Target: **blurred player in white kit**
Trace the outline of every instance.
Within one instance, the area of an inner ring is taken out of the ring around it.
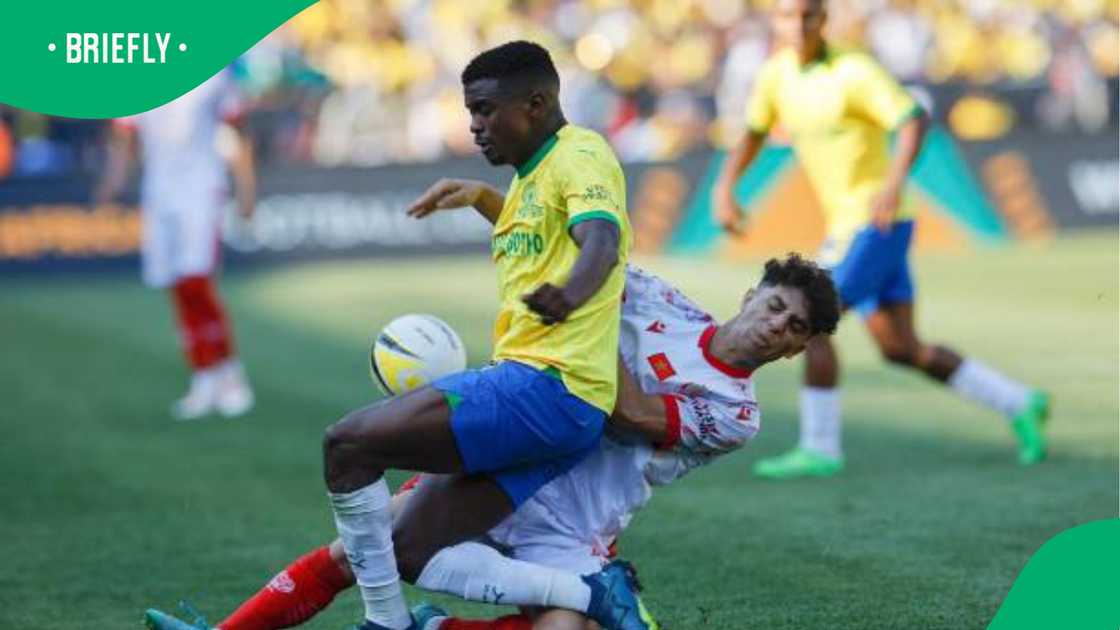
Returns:
[[[234,179],[238,212],[245,220],[251,217],[255,206],[256,186],[252,145],[240,130],[242,110],[230,72],[226,69],[184,95],[156,109],[114,121],[106,170],[93,198],[102,204],[119,194],[140,151],[143,164],[141,188],[142,228],[142,278],[148,286],[170,289],[184,353],[193,374],[187,394],[172,405],[172,415],[181,420],[195,419],[216,411],[227,417],[242,415],[252,408],[254,397],[234,348],[231,328],[213,280],[219,262],[222,210],[228,197],[227,164]]]

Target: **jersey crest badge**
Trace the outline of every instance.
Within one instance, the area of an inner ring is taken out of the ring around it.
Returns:
[[[647,360],[659,381],[663,381],[677,374],[675,369],[664,352],[648,356]]]

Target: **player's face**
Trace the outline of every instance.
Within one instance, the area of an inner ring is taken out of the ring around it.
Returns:
[[[772,15],[772,22],[779,45],[792,47],[797,52],[803,63],[813,59],[819,52],[823,43],[823,32],[825,20],[824,0],[778,0]]]
[[[529,101],[503,88],[497,79],[479,79],[464,87],[465,106],[470,114],[470,131],[486,159],[493,165],[518,164],[527,158],[524,148],[531,134],[532,108]]]
[[[808,303],[802,291],[794,287],[762,285],[749,291],[743,299],[740,316],[745,323],[741,333],[745,336],[744,342],[756,359],[764,362],[794,356],[804,349],[811,335],[808,312]]]

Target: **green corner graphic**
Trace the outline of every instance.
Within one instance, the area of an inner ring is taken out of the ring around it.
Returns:
[[[1046,542],[1027,563],[987,630],[1023,630],[1068,628],[1082,630],[1115,630],[1120,627],[1120,519],[1109,519],[1084,524],[1065,531]]]
[[[208,79],[280,25],[311,4],[313,0],[157,2],[130,0],[107,2],[66,2],[10,3],[0,23],[0,57],[5,60],[4,80],[0,82],[0,103],[51,115],[81,118],[109,118],[143,112],[169,102]],[[75,36],[84,44],[87,32],[97,48],[75,54]],[[107,59],[128,59],[129,34],[134,34],[133,62],[103,63]],[[121,47],[113,51],[113,34]]]

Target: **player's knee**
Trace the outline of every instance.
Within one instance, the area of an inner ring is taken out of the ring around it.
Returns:
[[[362,437],[360,429],[361,423],[361,410],[351,412],[337,422],[328,427],[324,433],[322,443],[324,459],[329,462],[339,463],[346,458],[346,453],[362,442]]]
[[[915,366],[917,359],[917,348],[906,345],[898,344],[900,345],[885,345],[880,347],[881,356],[886,361],[892,364],[903,366]]]

